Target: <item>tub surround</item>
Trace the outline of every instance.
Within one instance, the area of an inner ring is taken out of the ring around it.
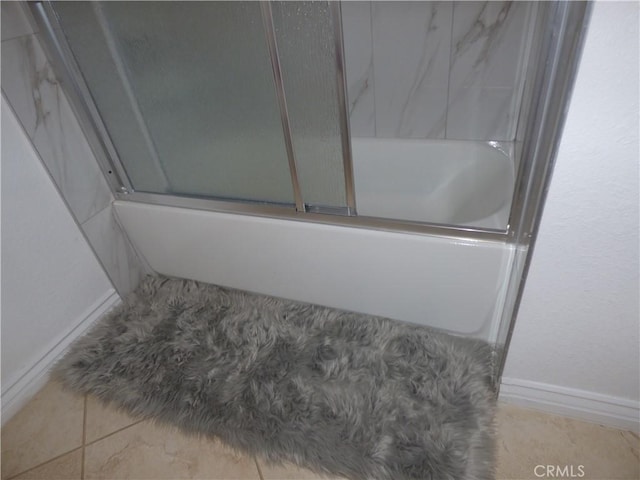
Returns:
[[[436,139],[513,141],[522,79],[517,75],[528,48],[524,31],[528,28],[533,6],[528,2],[402,2],[344,2],[342,7],[352,135],[363,137],[425,138]]]
[[[451,5],[422,2],[404,4],[401,8],[390,2],[372,4],[373,81],[375,86],[376,136],[400,138],[445,138],[450,37],[449,33],[452,14]]]
[[[111,192],[96,162],[84,160],[93,158],[93,153],[85,140],[81,130],[62,91],[61,86],[40,46],[36,35],[26,35],[2,43],[2,88],[40,155],[44,164],[61,191],[65,192],[65,199],[78,222],[82,224],[107,206],[112,199]]]

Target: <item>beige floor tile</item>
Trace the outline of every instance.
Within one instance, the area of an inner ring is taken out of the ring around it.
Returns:
[[[90,443],[105,436],[139,421],[139,420],[111,406],[106,406],[96,398],[92,396],[87,396],[86,411],[85,442]]]
[[[497,478],[501,480],[506,479],[531,479],[559,477],[566,478],[601,479],[630,479],[637,480],[640,476],[637,441],[633,442],[636,437],[629,433],[567,418],[550,415],[539,412],[501,404],[498,414],[498,445]]]
[[[131,426],[121,431],[87,446],[85,450],[85,480],[106,479],[173,479],[242,480],[260,480],[254,459],[235,453],[216,441],[188,437],[172,428],[155,425],[148,420]]]
[[[82,450],[78,449],[54,460],[48,462],[24,473],[12,478],[12,480],[81,480],[82,458]]]
[[[262,461],[258,460],[259,467],[264,480],[330,480],[343,480],[342,477],[338,477],[318,474],[306,469],[302,469],[293,464],[286,464],[281,466],[269,465]]]
[[[75,395],[62,390],[58,383],[48,383],[31,401],[8,422],[2,430],[2,478],[13,476],[77,448],[82,445],[82,438],[84,407],[84,397]]]

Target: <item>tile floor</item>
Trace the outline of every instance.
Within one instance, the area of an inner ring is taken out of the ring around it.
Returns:
[[[84,398],[62,391],[57,384],[49,383],[2,429],[2,479],[28,480],[136,479],[303,480],[325,478],[293,466],[271,467],[258,460],[233,452],[217,442],[185,436],[170,428],[157,426],[150,422],[137,420],[102,406],[91,397]],[[639,479],[639,437],[635,434],[509,406],[501,405],[498,416],[498,479],[576,478],[593,479]],[[554,470],[555,478],[536,465],[568,466],[564,478]]]

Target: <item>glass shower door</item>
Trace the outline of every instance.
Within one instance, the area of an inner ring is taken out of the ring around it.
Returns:
[[[341,69],[341,30],[339,9],[327,2],[49,2],[59,27],[56,35],[63,38],[83,83],[85,102],[94,106],[93,119],[101,125],[106,143],[127,192],[163,194],[162,200],[177,196],[222,200],[239,200],[294,206],[299,211],[346,214],[355,213],[353,195],[347,115],[344,106],[344,81]]]
[[[63,32],[123,166],[133,191],[143,192],[293,204],[294,200],[280,111],[259,2],[52,2]]]

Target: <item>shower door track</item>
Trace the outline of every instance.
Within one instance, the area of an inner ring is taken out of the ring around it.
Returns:
[[[238,200],[224,200],[196,197],[178,196],[140,192],[114,193],[116,200],[129,201],[171,207],[210,211],[232,214],[274,218],[315,223],[337,225],[346,227],[361,228],[411,234],[429,235],[460,240],[464,239],[472,241],[506,241],[507,233],[497,230],[482,230],[452,225],[429,224],[416,222],[358,215],[349,216],[318,211],[297,211],[293,205],[287,205]]]

